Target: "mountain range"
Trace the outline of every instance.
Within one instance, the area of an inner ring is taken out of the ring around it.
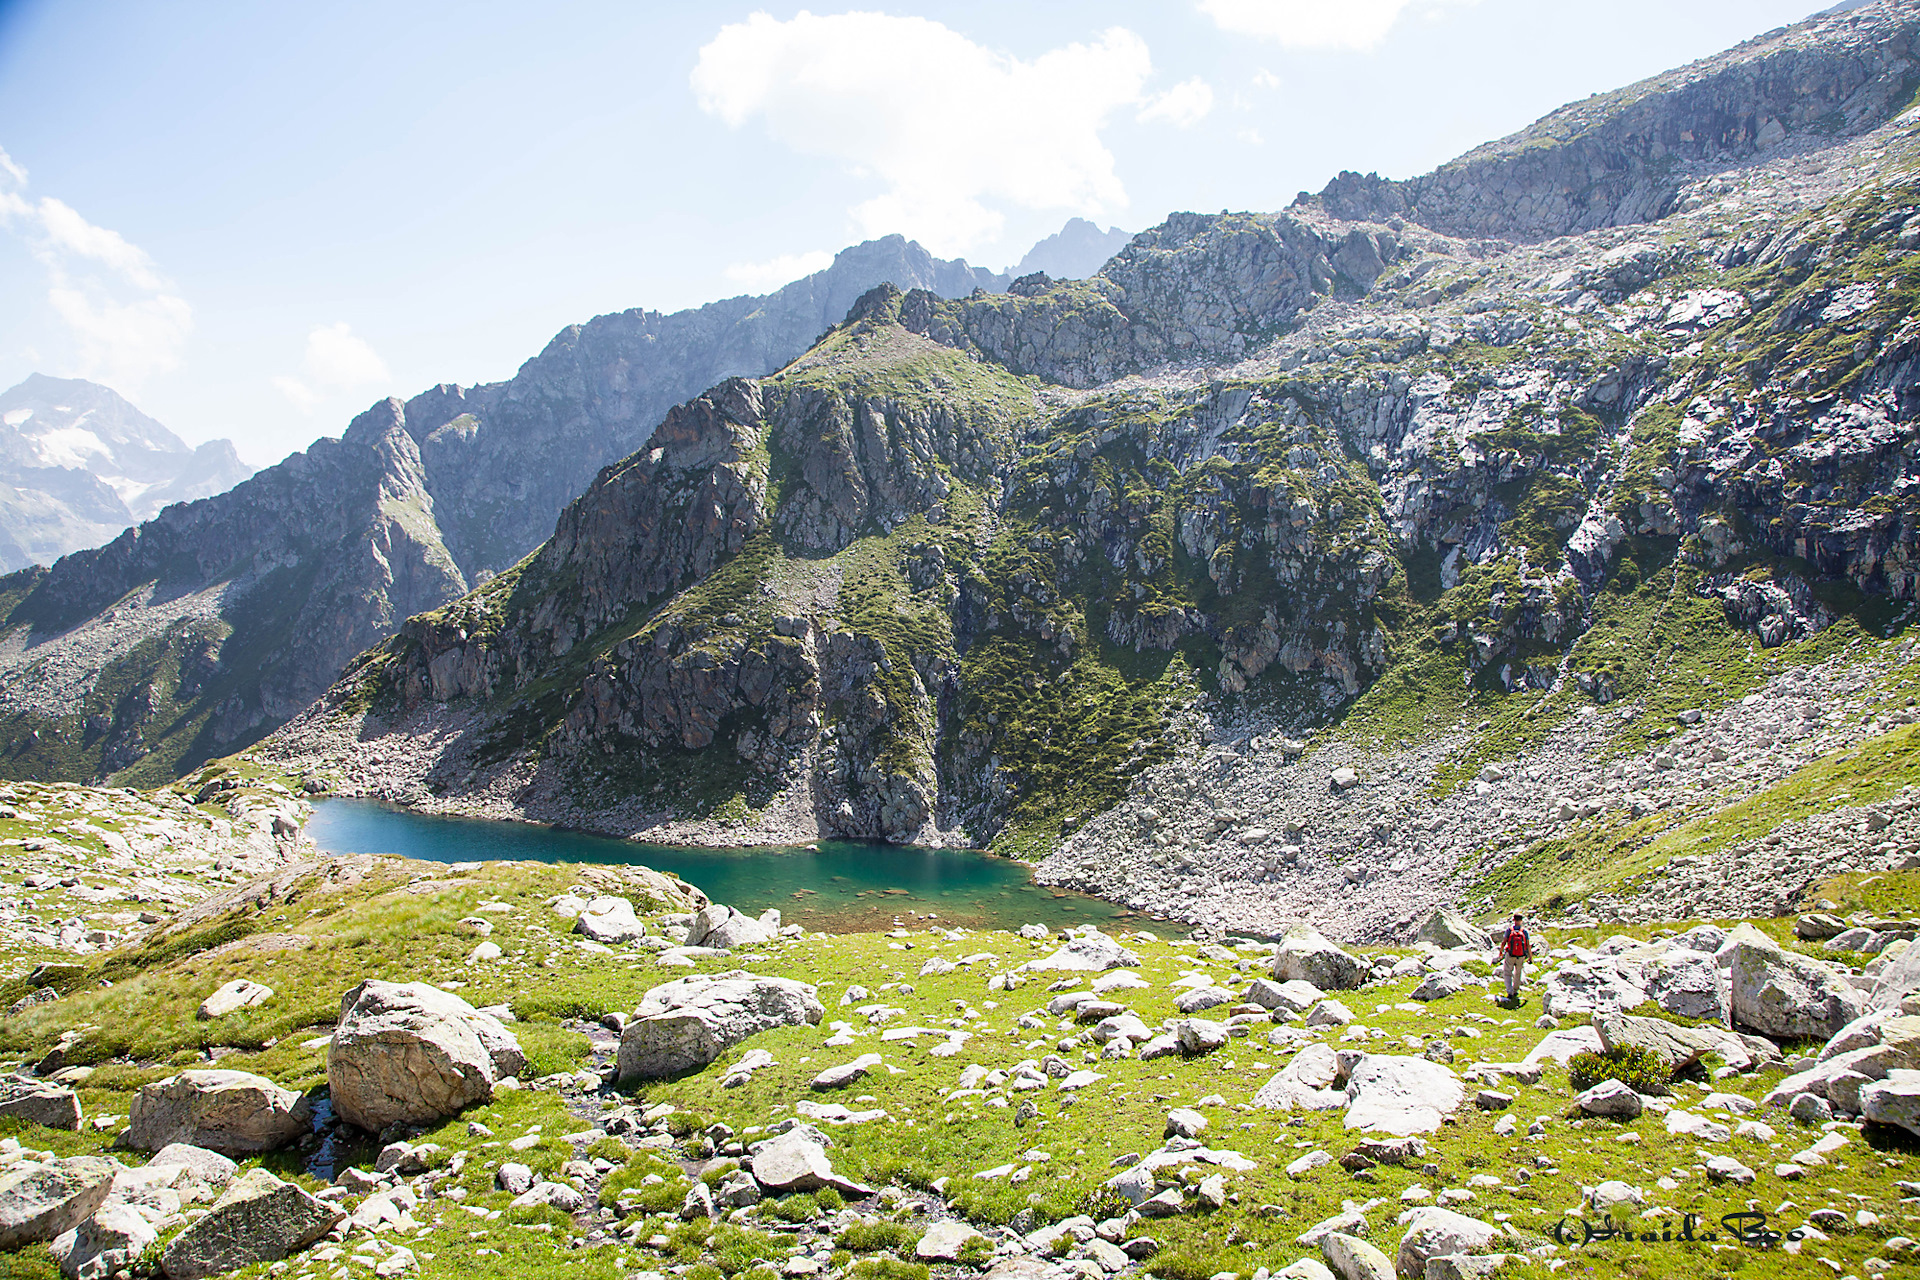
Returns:
[[[150,519],[166,506],[224,492],[251,474],[228,440],[214,440],[193,448],[110,389],[88,381],[33,375],[0,395],[0,571],[13,571],[34,563],[48,564],[69,552],[105,543],[130,526]]]
[[[1388,775],[1477,764],[1619,703],[1624,733],[1662,734],[1661,717],[1738,701],[1783,653],[1807,662],[1843,637],[1878,637],[1910,613],[1920,558],[1914,415],[1920,404],[1920,172],[1919,6],[1908,0],[1828,14],[1617,92],[1578,103],[1410,182],[1348,173],[1283,212],[1175,216],[1140,234],[1090,280],[1019,279],[1001,294],[875,287],[805,355],[766,377],[729,379],[669,411],[649,439],[567,505],[541,550],[465,597],[410,621],[262,749],[330,785],[423,808],[531,817],[673,842],[759,844],[832,837],[980,845],[1048,859],[1050,876],[1163,908],[1203,880],[1264,893],[1287,835],[1220,813],[1246,840],[1147,844],[1151,826],[1189,816],[1187,765],[1233,741],[1358,743]],[[1111,854],[1141,841],[1137,881],[1111,884]],[[1326,894],[1341,883],[1332,861],[1293,880]],[[1180,773],[1159,802],[1128,801],[1165,769]]]
[[[1348,173],[1283,212],[1172,215],[1082,281],[1032,271],[1006,284],[893,239],[848,250],[828,272],[775,294],[668,316],[633,311],[566,330],[509,382],[376,404],[346,432],[212,500],[175,508],[104,548],[5,580],[0,761],[37,776],[160,777],[285,725],[260,749],[325,785],[421,807],[538,818],[659,839],[748,844],[829,836],[982,845],[1059,860],[1058,879],[1095,884],[1074,834],[1098,828],[1152,772],[1235,732],[1288,742],[1371,727],[1382,744],[1463,733],[1462,760],[1617,702],[1653,715],[1682,669],[1693,699],[1729,697],[1768,654],[1896,626],[1915,595],[1913,273],[1920,5],[1882,1],[1768,33],[1716,57],[1577,104],[1409,182]],[[1253,853],[1237,845],[1208,852],[1223,877]],[[1180,880],[1196,853],[1142,871]]]
[[[166,509],[106,544],[0,579],[0,768],[42,778],[155,778],[245,744],[310,703],[356,653],[392,634],[409,615],[437,606],[510,567],[547,537],[559,512],[606,465],[640,446],[668,408],[724,377],[778,369],[841,318],[855,299],[881,280],[950,297],[1006,286],[1007,276],[933,257],[915,243],[895,235],[846,249],[824,270],[764,296],[738,297],[670,315],[635,309],[566,328],[506,382],[467,387],[444,383],[406,401],[383,400],[355,419],[339,439],[325,439],[218,495]],[[56,399],[98,431],[116,423],[115,456],[132,459],[135,419],[153,441],[166,433],[105,389],[34,377],[5,401],[22,422],[74,423],[48,408]],[[69,482],[93,493],[105,511],[107,481],[76,474]],[[1085,256],[1092,241],[1069,238],[1064,249]]]

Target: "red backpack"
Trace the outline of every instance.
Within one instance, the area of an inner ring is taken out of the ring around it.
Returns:
[[[1520,929],[1509,928],[1505,940],[1504,949],[1506,956],[1523,958],[1527,957],[1531,951],[1529,938],[1525,931]]]

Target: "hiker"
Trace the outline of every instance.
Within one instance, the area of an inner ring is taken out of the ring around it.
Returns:
[[[1510,924],[1496,939],[1497,953],[1496,959],[1500,962],[1509,1001],[1518,1001],[1527,961],[1534,953],[1521,913],[1515,913]]]

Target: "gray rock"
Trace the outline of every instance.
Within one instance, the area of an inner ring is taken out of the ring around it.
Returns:
[[[1446,1066],[1421,1058],[1392,1055],[1366,1054],[1352,1067],[1347,1088],[1348,1102],[1345,1127],[1399,1135],[1433,1132],[1441,1126],[1443,1116],[1456,1112],[1466,1096],[1462,1082]]]
[[[1824,1124],[1834,1118],[1832,1108],[1825,1097],[1809,1092],[1802,1092],[1794,1095],[1789,1106],[1789,1115],[1797,1122],[1808,1125]]]
[[[1648,998],[1665,1011],[1688,1018],[1723,1024],[1728,1015],[1722,976],[1713,955],[1697,950],[1675,946],[1643,970]]]
[[[1755,1172],[1735,1158],[1728,1156],[1714,1156],[1707,1159],[1704,1166],[1709,1180],[1717,1182],[1731,1182],[1743,1186],[1752,1184],[1756,1178]]]
[[[458,997],[423,983],[398,984],[369,980],[344,994],[341,1015],[328,1049],[328,1079],[335,1115],[373,1133],[395,1123],[420,1124],[449,1116],[492,1097],[496,1081],[520,1073],[526,1061],[515,1036],[499,1020],[478,1011]]]
[[[129,1204],[105,1203],[91,1217],[52,1241],[50,1251],[67,1280],[104,1280],[118,1271],[131,1271],[147,1247],[157,1239],[157,1232],[141,1212]]]
[[[106,1199],[121,1168],[117,1162],[95,1157],[72,1157],[49,1165],[0,1175],[0,1249],[13,1250],[32,1243],[48,1242],[89,1219]]]
[[[125,1144],[137,1150],[154,1151],[177,1143],[234,1156],[254,1155],[278,1149],[307,1133],[312,1114],[305,1098],[260,1076],[246,1072],[218,1069],[190,1070],[142,1087],[131,1101]]]
[[[1197,1138],[1208,1126],[1209,1122],[1206,1116],[1190,1108],[1175,1108],[1168,1113],[1164,1132],[1168,1136],[1176,1136],[1186,1138]]]
[[[171,1184],[189,1201],[212,1200],[229,1185],[237,1170],[237,1164],[227,1157],[211,1150],[185,1143],[172,1143],[163,1147],[149,1159],[147,1169],[176,1167],[185,1172]]]
[[[1444,906],[1434,910],[1422,921],[1415,935],[1417,941],[1426,942],[1445,950],[1464,949],[1490,952],[1492,948],[1491,934],[1462,912],[1452,906]]]
[[[78,1098],[73,1090],[22,1076],[0,1076],[0,1115],[51,1128],[76,1131],[81,1127],[82,1111]]]
[[[1309,1173],[1333,1163],[1333,1157],[1324,1150],[1315,1150],[1295,1159],[1286,1166],[1284,1172],[1291,1178],[1299,1179]]]
[[[1324,999],[1308,1012],[1305,1018],[1306,1026],[1314,1028],[1336,1026],[1347,1026],[1355,1020],[1355,1015],[1344,1003],[1336,999]]]
[[[1371,968],[1356,957],[1342,950],[1310,926],[1302,925],[1289,930],[1281,942],[1272,966],[1272,976],[1280,982],[1305,981],[1323,990],[1357,989],[1366,981]]]
[[[580,1213],[585,1207],[585,1197],[580,1191],[570,1185],[551,1181],[536,1181],[533,1186],[510,1202],[510,1208],[527,1208],[550,1207],[567,1214]]]
[[[822,1090],[843,1088],[866,1076],[873,1069],[883,1064],[880,1054],[862,1054],[850,1062],[822,1070],[811,1083],[812,1088]]]
[[[765,944],[777,937],[780,926],[779,913],[771,910],[770,919],[750,917],[726,905],[713,903],[696,913],[688,929],[686,945],[722,949]]]
[[[1843,919],[1829,914],[1815,913],[1800,916],[1795,923],[1795,936],[1805,941],[1822,942],[1844,933],[1848,927]]]
[[[218,988],[203,1001],[197,1011],[197,1017],[202,1020],[218,1019],[247,1008],[262,1004],[275,994],[270,987],[246,979],[236,978]]]
[[[1226,1045],[1230,1037],[1229,1027],[1225,1023],[1195,1018],[1177,1019],[1170,1028],[1181,1054],[1188,1057],[1198,1056],[1216,1051]]]
[[[636,914],[632,903],[627,897],[603,896],[590,900],[585,909],[575,919],[574,931],[593,941],[608,945],[620,945],[646,937],[646,927]]]
[[[1310,983],[1298,981],[1279,982],[1266,978],[1258,978],[1253,981],[1247,993],[1247,1000],[1264,1008],[1289,1013],[1304,1013],[1323,998],[1323,992]]]
[[[1038,971],[1098,972],[1123,967],[1137,967],[1140,962],[1136,955],[1105,934],[1094,931],[1075,936],[1063,946],[1048,956],[1027,962],[1025,969]]]
[[[1188,989],[1175,996],[1175,1006],[1182,1013],[1192,1013],[1237,1002],[1235,993],[1218,985]]]
[[[1732,996],[1730,1012],[1736,1024],[1774,1038],[1827,1038],[1865,1011],[1861,994],[1833,972],[1807,958],[1788,953],[1748,924],[1734,928],[1721,954],[1729,960]]]
[[[1273,1280],[1335,1280],[1335,1273],[1319,1260],[1312,1258],[1302,1258],[1272,1273]]]
[[[970,1241],[987,1239],[967,1222],[957,1219],[945,1219],[931,1225],[914,1247],[914,1255],[922,1261],[933,1262],[955,1262]]]
[[[825,1013],[814,986],[787,979],[761,977],[740,970],[716,976],[696,975],[651,988],[622,1034],[618,1056],[618,1075],[623,1080],[662,1078],[697,1069],[714,1061],[729,1048],[762,1031],[785,1025],[818,1025]]]
[[[1491,1254],[1478,1257],[1464,1254],[1448,1254],[1429,1257],[1426,1261],[1423,1280],[1488,1280],[1510,1265],[1527,1261],[1524,1255],[1502,1254]]]
[[[1179,1189],[1171,1187],[1149,1196],[1137,1205],[1137,1211],[1143,1218],[1167,1218],[1179,1216],[1185,1209],[1184,1199]]]
[[[1358,1237],[1337,1232],[1329,1232],[1318,1241],[1328,1267],[1342,1280],[1396,1280],[1393,1264],[1378,1248]]]
[[[1916,1136],[1920,1136],[1920,1071],[1901,1069],[1892,1072],[1886,1081],[1865,1085],[1860,1091],[1861,1112],[1866,1119],[1875,1123],[1897,1126]]]
[[[804,1131],[796,1128],[761,1145],[752,1153],[751,1170],[755,1179],[769,1192],[778,1193],[816,1190],[822,1187],[832,1187],[843,1194],[862,1197],[872,1194],[872,1189],[848,1179],[834,1171],[823,1147]]]
[[[1610,1079],[1599,1082],[1581,1094],[1576,1100],[1576,1106],[1586,1114],[1614,1119],[1633,1119],[1641,1115],[1644,1109],[1644,1102],[1638,1093],[1621,1081]]]
[[[1411,992],[1411,999],[1427,1002],[1443,999],[1458,993],[1469,985],[1466,973],[1459,968],[1444,968],[1429,973]]]
[[[1326,1044],[1315,1042],[1304,1046],[1290,1062],[1255,1093],[1251,1101],[1254,1107],[1286,1111],[1301,1110],[1332,1110],[1344,1108],[1348,1099],[1344,1092],[1333,1087],[1339,1077],[1339,1064],[1334,1050]]]
[[[1502,1236],[1499,1228],[1453,1211],[1438,1207],[1419,1207],[1404,1215],[1405,1232],[1396,1252],[1396,1264],[1401,1276],[1423,1277],[1429,1259],[1437,1256],[1483,1252]]]
[[[495,1182],[499,1189],[514,1197],[518,1197],[531,1189],[535,1182],[535,1177],[531,1168],[523,1163],[510,1161],[502,1164],[495,1174]]]

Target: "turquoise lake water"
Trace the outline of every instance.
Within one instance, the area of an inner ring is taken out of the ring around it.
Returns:
[[[800,847],[718,850],[637,843],[533,824],[427,815],[368,801],[322,800],[307,830],[322,848],[332,852],[389,854],[450,863],[508,860],[645,865],[680,876],[717,900],[753,914],[777,906],[784,920],[818,930],[845,932],[883,929],[932,914],[947,924],[1009,930],[1034,921],[1054,928],[1138,918],[1112,902],[1033,884],[1026,864],[971,851],[936,850],[910,846],[822,841],[816,850]]]

